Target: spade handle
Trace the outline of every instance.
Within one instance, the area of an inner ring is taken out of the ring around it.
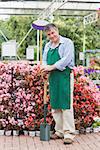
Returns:
[[[48,103],[47,102],[47,79],[44,83],[44,104]]]

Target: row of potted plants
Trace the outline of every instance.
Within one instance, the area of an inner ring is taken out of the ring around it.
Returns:
[[[4,128],[7,130],[11,129],[15,129],[15,128],[19,130],[19,128],[24,129],[30,130],[34,130],[34,128],[39,130],[40,124],[42,121],[43,123],[43,92],[44,94],[43,87],[43,81],[45,78],[46,77],[41,77],[40,66],[41,65],[31,66],[27,63],[15,63],[13,66],[13,63],[7,63],[9,64],[1,63],[0,64],[0,110],[0,117],[2,125],[1,129],[2,128]],[[50,110],[51,108],[49,102],[48,104],[48,108],[47,121],[50,125],[53,121],[53,118],[52,118]]]

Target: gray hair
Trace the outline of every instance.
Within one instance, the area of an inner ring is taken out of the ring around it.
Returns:
[[[47,24],[44,28],[45,31],[50,31],[51,29],[52,28],[53,28],[58,31],[58,28],[55,24],[51,23],[49,24]]]

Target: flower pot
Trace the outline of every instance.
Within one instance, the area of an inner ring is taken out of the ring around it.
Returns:
[[[86,130],[83,126],[81,129],[80,127],[79,133],[82,134],[86,134]]]
[[[92,128],[91,127],[87,127],[86,129],[86,133],[91,133],[92,132]]]
[[[19,134],[19,130],[13,130],[13,136],[18,136]]]
[[[7,136],[11,136],[11,130],[7,130],[6,132],[5,130],[5,135]]]
[[[36,131],[36,136],[39,137],[40,135],[40,131]]]
[[[29,136],[34,137],[35,137],[35,131],[29,131]]]
[[[74,134],[76,135],[79,134],[79,130],[75,130]]]
[[[52,136],[53,132],[54,131],[50,131],[50,136]]]
[[[23,130],[24,135],[27,136],[28,135],[28,131],[27,130]]]
[[[93,132],[95,133],[99,132],[100,129],[97,127],[95,128],[93,128]]]
[[[0,136],[3,136],[4,134],[4,130],[0,130]]]

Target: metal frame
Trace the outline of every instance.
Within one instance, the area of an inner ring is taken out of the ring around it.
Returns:
[[[41,19],[43,19],[47,18],[51,15],[57,10],[64,5],[64,4],[68,2],[68,0],[53,0],[49,6],[44,10],[42,14],[40,12],[39,19],[43,18]]]
[[[60,15],[64,14],[66,15],[68,10],[69,12],[70,10],[70,15],[72,11],[78,11],[79,13],[80,9],[82,11],[88,11],[85,14],[86,16],[89,11],[95,11],[98,7],[100,5],[100,1],[98,0],[52,0],[52,2],[51,2],[47,0],[48,1],[33,1],[35,2],[31,1],[14,1],[0,2],[0,15],[6,14],[13,15],[13,14],[16,15],[34,15],[32,14],[36,15],[40,14],[41,11],[43,16],[44,12],[48,15],[48,12],[51,13],[53,9],[58,10],[59,8]],[[47,11],[47,7],[49,11],[50,9],[50,11],[51,12]],[[61,3],[63,4],[61,7]]]
[[[98,21],[100,17],[100,12],[99,14],[100,10],[97,10],[97,12],[90,14],[86,16],[84,16],[83,21],[83,32],[84,30],[83,37],[83,52],[85,56],[85,51],[86,47],[85,49],[86,43],[86,26],[93,23]],[[85,65],[85,57],[84,55],[83,65]]]
[[[45,19],[49,17],[57,10],[61,8],[64,9],[65,7],[62,7],[66,5],[66,6],[70,3],[71,4],[77,4],[82,3],[91,4],[95,3],[99,4],[100,2],[99,0],[52,0],[52,2],[49,2],[49,3],[48,7],[44,9],[42,13],[39,14],[38,18],[41,19]],[[97,21],[97,13],[95,13],[85,16],[84,17],[83,21],[84,29],[83,44],[83,53],[85,50],[85,26],[96,21]],[[29,3],[27,2],[15,2],[15,4],[19,4],[18,3],[22,5],[17,6],[19,5],[16,5],[16,9],[18,6],[18,10],[19,8],[22,9],[24,8],[24,9],[29,7],[30,6],[25,6]],[[5,3],[9,4],[6,2],[0,2],[1,4],[0,4],[0,8],[3,8],[3,10],[5,6],[5,9],[11,8],[11,7],[14,8],[14,4],[13,6],[14,3],[10,2],[10,8],[8,5],[6,5],[4,6],[4,3],[7,4]],[[32,30],[32,26],[27,33],[20,43],[17,48],[18,49],[23,42]],[[37,39],[37,48],[39,52],[39,39]],[[37,38],[39,38],[39,31],[37,31]],[[37,55],[37,60],[39,59],[39,55]],[[31,8],[34,5],[30,5]],[[1,5],[2,4],[3,4],[2,7]],[[33,4],[32,2],[31,4]]]
[[[97,55],[96,54],[98,55],[96,57],[100,59],[100,49],[96,49],[94,50],[87,50],[85,51],[86,61],[86,66],[89,66],[91,56],[88,55],[89,53],[93,55],[93,54]]]
[[[84,16],[83,21],[84,34],[83,37],[83,52],[85,52],[85,42],[86,44],[85,40],[86,38],[85,37],[86,35],[85,30],[86,26],[93,23],[98,21],[99,17],[99,15],[98,10],[97,12],[90,14],[86,16]]]

